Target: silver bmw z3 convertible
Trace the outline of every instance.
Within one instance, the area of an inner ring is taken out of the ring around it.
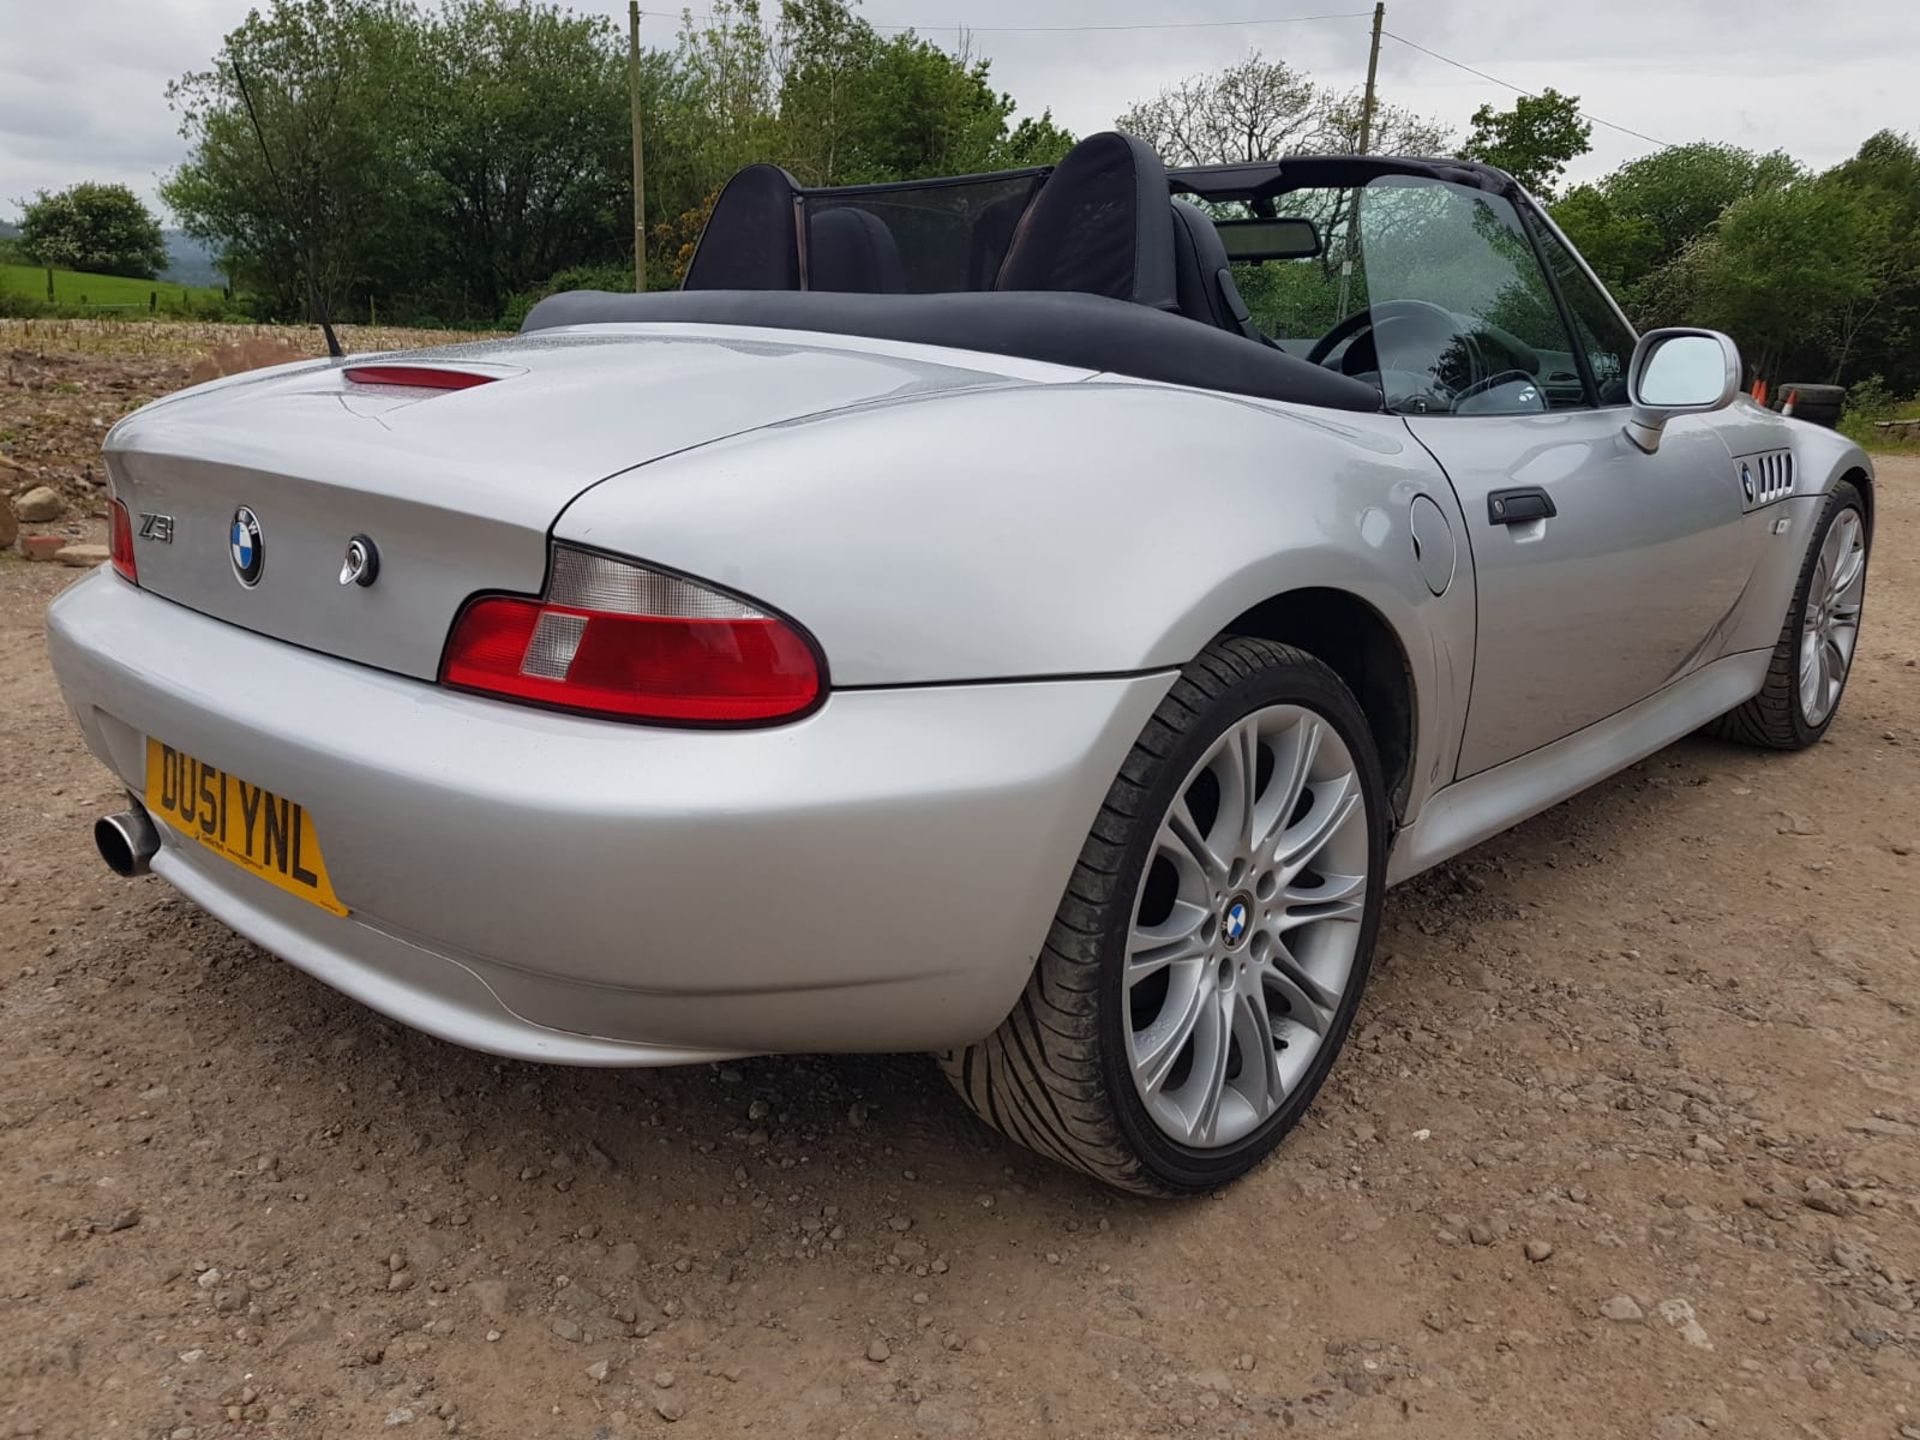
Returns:
[[[451,1041],[512,1057],[591,1066],[656,1066],[775,1051],[931,1050],[985,1122],[1119,1188],[1166,1195],[1212,1188],[1252,1167],[1299,1117],[1335,1061],[1366,982],[1385,889],[1699,728],[1768,747],[1807,747],[1832,723],[1858,639],[1874,510],[1869,462],[1840,436],[1749,403],[1733,343],[1706,330],[1635,331],[1537,205],[1501,172],[1460,162],[1334,156],[1169,172],[1137,140],[1095,135],[1050,169],[822,191],[756,165],[725,188],[678,293],[549,297],[515,338],[413,353],[302,362],[220,380],[146,405],[107,437],[114,561],[52,605],[51,658],[80,727],[134,802],[95,831],[114,869],[156,872],[238,932],[382,1013]]]

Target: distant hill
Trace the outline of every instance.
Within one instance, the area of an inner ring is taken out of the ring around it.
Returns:
[[[224,286],[225,278],[219,269],[214,255],[200,242],[180,230],[168,229],[162,231],[170,259],[158,278],[188,286]]]

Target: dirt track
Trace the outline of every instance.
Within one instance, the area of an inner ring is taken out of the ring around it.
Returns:
[[[970,1120],[922,1058],[774,1059],[678,1072],[571,1072],[499,1063],[391,1026],[238,939],[155,881],[115,882],[94,859],[86,828],[117,790],[81,747],[44,665],[41,610],[74,571],[0,560],[0,1272],[0,1435],[178,1437],[458,1433],[488,1437],[1271,1434],[1486,1437],[1920,1437],[1920,854],[1920,461],[1887,461],[1862,657],[1828,742],[1794,758],[1689,741],[1391,896],[1373,989],[1334,1082],[1274,1163],[1219,1198],[1180,1206],[1122,1201],[1002,1143]]]

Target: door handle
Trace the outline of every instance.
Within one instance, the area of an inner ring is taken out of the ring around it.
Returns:
[[[1488,518],[1492,525],[1513,525],[1557,516],[1557,509],[1550,494],[1540,487],[1519,487],[1493,491],[1488,495]]]

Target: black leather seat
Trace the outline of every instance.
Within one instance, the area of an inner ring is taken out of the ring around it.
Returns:
[[[1210,217],[1195,204],[1177,200],[1171,202],[1174,219],[1174,254],[1178,307],[1181,314],[1264,342],[1233,279],[1228,256]]]
[[[838,206],[816,212],[809,221],[806,289],[856,293],[905,293],[908,287],[898,242],[884,221],[870,210],[852,206]]]

